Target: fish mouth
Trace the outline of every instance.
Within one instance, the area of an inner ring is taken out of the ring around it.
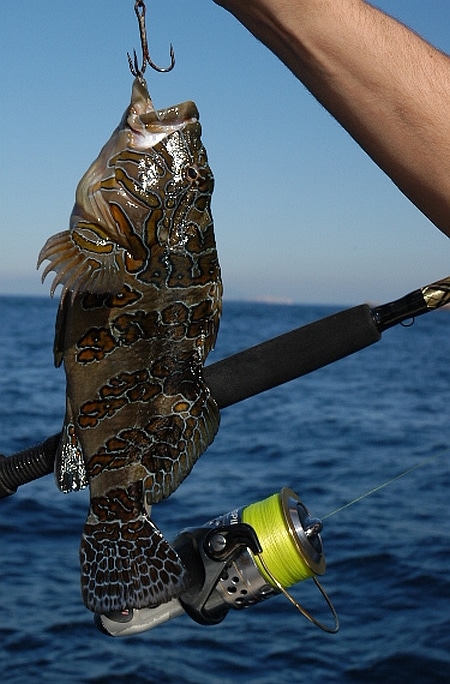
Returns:
[[[197,123],[199,118],[198,110],[194,102],[188,101],[166,108],[156,110],[150,97],[146,83],[142,76],[137,76],[133,84],[131,102],[128,110],[125,115],[124,125],[133,133],[134,142],[137,147],[150,147],[167,135],[183,128],[187,125]]]

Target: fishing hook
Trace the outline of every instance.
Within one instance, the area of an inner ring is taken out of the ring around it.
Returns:
[[[139,67],[137,55],[135,49],[133,52],[133,60],[128,52],[127,54],[129,67],[132,74],[136,77],[141,75],[144,73],[147,64],[157,71],[163,73],[171,71],[174,67],[175,63],[175,56],[172,44],[170,44],[170,54],[171,62],[169,67],[159,67],[151,59],[148,46],[147,35],[145,20],[146,7],[144,0],[136,0],[134,7],[134,10],[138,20],[142,52],[142,66]]]

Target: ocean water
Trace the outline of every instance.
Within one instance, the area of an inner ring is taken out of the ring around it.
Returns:
[[[333,635],[324,633],[302,617],[284,597],[276,597],[244,611],[231,611],[219,626],[200,626],[185,615],[140,635],[121,639],[105,636],[94,627],[91,614],[82,605],[79,588],[78,545],[88,503],[88,492],[64,495],[57,490],[51,475],[20,488],[16,494],[0,501],[0,606],[0,670],[4,684],[164,684],[231,684],[235,682],[274,684],[341,682],[426,683],[450,681],[450,451],[449,447],[450,363],[450,311],[438,311],[419,318],[411,328],[398,327],[384,333],[380,343],[290,383],[223,410],[221,427],[216,439],[175,494],[155,509],[155,520],[169,538],[188,526],[199,525],[236,507],[258,501],[289,485],[316,516],[322,517],[415,466],[411,472],[324,520],[322,538],[328,566],[322,582],[340,616],[341,630]],[[64,409],[64,372],[52,365],[52,340],[56,304],[46,299],[0,297],[0,452],[7,456],[60,430]],[[340,308],[226,302],[214,360],[329,314]],[[296,584],[291,593],[318,618],[330,622],[326,606],[311,580]]]

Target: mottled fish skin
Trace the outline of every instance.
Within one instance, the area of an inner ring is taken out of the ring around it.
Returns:
[[[221,282],[210,208],[213,178],[201,140],[197,108],[191,102],[155,112],[142,76],[134,80],[131,103],[117,129],[79,183],[69,229],[50,238],[40,252],[38,264],[50,260],[43,277],[55,270],[52,292],[59,283],[63,287],[56,328],[55,364],[64,363],[67,379],[66,414],[56,467],[57,485],[66,492],[90,485],[90,507],[80,546],[82,596],[87,608],[98,613],[160,605],[186,590],[188,579],[180,559],[150,518],[151,506],[171,494],[185,478],[200,455],[213,440],[219,425],[219,410],[202,378],[203,363],[215,342],[221,310]]]

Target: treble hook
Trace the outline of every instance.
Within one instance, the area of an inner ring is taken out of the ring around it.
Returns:
[[[128,52],[127,54],[129,67],[132,74],[136,77],[144,73],[147,64],[157,71],[163,73],[171,71],[174,67],[175,63],[175,56],[172,44],[170,44],[170,52],[171,64],[167,67],[163,68],[156,65],[151,59],[148,46],[145,19],[146,8],[144,0],[136,0],[134,7],[134,10],[138,20],[139,26],[140,36],[142,51],[142,66],[139,68],[137,55],[135,49],[133,52],[134,55],[133,60]]]

